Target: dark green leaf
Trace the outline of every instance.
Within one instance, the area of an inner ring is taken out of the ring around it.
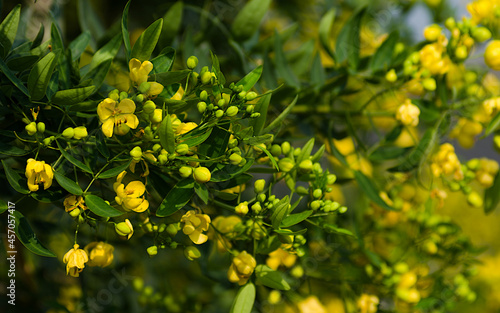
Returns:
[[[403,156],[408,150],[408,148],[404,148],[395,146],[382,146],[373,151],[374,152],[369,155],[369,160],[374,161],[383,161],[398,158]]]
[[[298,98],[298,94],[289,106],[277,117],[263,130],[259,133],[268,133],[275,128],[281,125],[282,125],[282,123],[291,111],[297,102]]]
[[[22,81],[12,72],[4,62],[1,58],[0,60],[0,71],[4,73],[7,78],[21,91],[27,96],[29,96],[29,92],[28,90],[24,85]]]
[[[262,19],[266,13],[271,3],[271,0],[251,0],[245,4],[245,5],[239,12],[234,21],[232,25],[232,32],[236,39],[240,41],[244,41],[252,37],[253,34],[259,29],[260,23]]]
[[[395,209],[390,206],[380,197],[378,189],[375,185],[369,178],[359,171],[354,171],[354,174],[359,186],[365,195],[372,201],[379,206],[385,209],[393,211]]]
[[[160,73],[169,72],[171,69],[175,60],[175,56],[176,52],[172,47],[166,47],[161,51],[160,55],[159,55],[153,59],[151,61],[153,65],[153,69],[154,73]]]
[[[335,18],[336,12],[334,8],[332,8],[322,17],[319,26],[319,37],[321,45],[330,56],[333,56],[333,53],[331,43],[331,32],[332,28]]]
[[[311,153],[314,146],[315,139],[313,138],[311,138],[302,148],[300,153],[297,158],[296,163],[299,164],[304,160],[309,159]]]
[[[23,71],[29,68],[39,60],[38,56],[32,55],[24,55],[26,56],[15,57],[17,58],[12,58],[8,60],[7,65],[11,70],[16,71]]]
[[[243,85],[243,91],[247,92],[252,89],[253,86],[255,85],[262,75],[263,67],[264,66],[260,65],[258,67],[253,70],[235,84],[237,86],[241,85],[242,87]]]
[[[492,186],[485,190],[484,197],[484,211],[487,215],[488,214],[494,211],[498,206],[500,202],[500,172],[498,172],[495,177],[494,182]]]
[[[94,92],[95,88],[94,86],[89,86],[87,87],[77,88],[58,91],[52,98],[52,103],[59,105],[63,105],[67,106],[79,103],[83,101],[88,97]]]
[[[367,9],[363,8],[353,15],[346,23],[341,30],[337,37],[335,49],[336,58],[338,63],[342,63],[347,60],[350,68],[356,69],[358,65],[359,61],[360,45],[360,35],[361,21],[363,17],[366,10]]]
[[[125,47],[126,54],[127,60],[128,61],[130,60],[131,52],[131,48],[130,37],[128,29],[128,14],[131,1],[132,0],[129,0],[126,5],[124,9],[121,21],[121,25],[122,35]]]
[[[228,143],[230,137],[230,133],[228,131],[229,127],[229,123],[218,126],[215,126],[211,134],[207,140],[203,144],[199,145],[198,150],[199,154],[203,156],[207,156],[209,158],[216,158],[220,156],[225,153]]]
[[[79,59],[82,54],[85,50],[89,43],[91,38],[91,36],[90,32],[86,31],[85,31],[72,41],[69,45],[69,49],[71,53],[71,61],[75,61]]]
[[[155,216],[162,217],[168,216],[173,214],[185,206],[191,199],[195,192],[194,187],[194,182],[192,178],[187,178],[180,181],[174,186],[163,200],[158,209]]]
[[[312,210],[309,210],[298,213],[289,215],[282,220],[281,225],[282,228],[287,228],[291,226],[295,225],[303,221],[309,217],[313,212]]]
[[[286,280],[282,276],[281,272],[272,269],[266,265],[259,264],[255,269],[256,280],[256,284],[266,286],[278,290],[290,290],[290,286]]]
[[[55,50],[59,50],[63,51],[64,49],[62,38],[61,34],[57,25],[53,23],[51,25],[51,34],[52,48],[53,52]]]
[[[5,18],[0,25],[0,50],[2,58],[3,58],[7,55],[11,48],[16,36],[19,22],[21,5],[19,3]]]
[[[105,32],[105,28],[103,24],[96,13],[96,10],[92,9],[91,1],[85,0],[78,0],[78,4],[77,9],[79,23],[82,31],[88,31],[92,34],[92,38],[97,41],[102,37]]]
[[[132,49],[131,57],[139,59],[141,62],[145,61],[149,59],[158,41],[162,28],[163,23],[163,19],[158,19],[145,30],[140,36],[135,43]]]
[[[320,56],[317,54],[314,59],[312,66],[311,75],[311,82],[313,86],[317,86],[315,88],[319,89],[319,87],[324,85],[326,81],[326,75],[324,67],[322,65]]]
[[[232,305],[230,313],[251,313],[253,308],[254,303],[256,294],[255,286],[250,282],[240,288]]]
[[[50,101],[57,91],[59,86],[59,74],[60,72],[56,70],[51,77],[46,91],[46,95],[49,101]]]
[[[262,143],[271,142],[274,136],[271,134],[267,134],[263,135],[251,137],[248,138],[243,140],[243,143],[250,145],[258,145]]]
[[[40,24],[40,28],[37,34],[37,35],[33,41],[31,47],[31,49],[38,47],[42,42],[44,35],[44,25],[42,24]]]
[[[259,99],[255,106],[254,111],[260,113],[260,116],[251,120],[250,124],[253,128],[253,134],[257,136],[261,134],[265,124],[267,116],[268,109],[270,102],[271,97],[272,93],[268,93],[260,98]]]
[[[217,56],[210,51],[212,60],[212,72],[214,72],[217,78],[220,85],[224,85],[226,81],[225,78],[220,69],[220,65]]]
[[[398,31],[393,31],[388,37],[380,46],[370,60],[369,67],[373,73],[379,70],[388,70],[391,63],[392,58],[395,46],[399,39],[399,35]]]
[[[189,70],[183,70],[179,71],[175,71],[160,73],[155,74],[151,75],[149,81],[154,81],[159,83],[165,86],[171,85],[172,84],[181,82],[184,78],[186,78],[191,71]]]
[[[61,173],[55,170],[54,175],[54,176],[59,185],[71,194],[75,195],[79,195],[83,194],[83,190],[81,188],[77,183],[70,179],[66,177]]]
[[[115,177],[119,175],[120,173],[124,171],[129,167],[132,160],[129,160],[129,161],[121,165],[111,169],[105,171],[98,175],[98,178],[101,179],[105,179]]]
[[[27,219],[17,210],[15,210],[12,215],[15,219],[15,231],[18,238],[21,243],[31,252],[41,256],[50,257],[56,257],[56,255],[52,252],[43,246],[38,239],[32,229]]]
[[[102,131],[99,130],[96,135],[96,147],[99,152],[107,159],[109,159],[110,155],[109,149],[107,147],[105,139],[103,134]]]
[[[25,179],[23,178],[13,169],[2,160],[2,164],[8,181],[11,186],[18,192],[23,194],[27,194],[30,192],[27,188],[27,183]]]
[[[328,232],[333,233],[350,236],[355,237],[355,235],[350,231],[346,229],[337,227],[333,225],[329,224],[324,224],[323,227],[324,230]]]
[[[163,148],[169,153],[174,153],[175,151],[175,135],[173,129],[172,122],[169,114],[167,113],[160,125],[159,134],[160,138],[160,142]]]
[[[275,65],[278,73],[282,79],[284,79],[285,83],[290,86],[295,88],[299,88],[300,84],[298,79],[291,69],[287,61],[283,51],[283,44],[279,35],[275,29],[275,42],[274,46],[275,54]]]
[[[178,1],[174,4],[173,4],[163,17],[163,21],[168,21],[163,26],[160,37],[159,42],[160,46],[164,47],[170,44],[172,39],[177,35],[180,28],[182,22],[183,8],[183,1]]]
[[[4,213],[8,208],[8,203],[1,199],[0,200],[0,214]]]
[[[69,162],[86,172],[93,174],[92,170],[85,164],[78,160],[70,154],[64,149],[62,147],[56,139],[56,143],[61,153]]]
[[[95,87],[94,91],[98,91],[105,79],[108,73],[111,66],[113,60],[109,59],[110,60],[105,61],[98,65],[93,69],[88,72],[87,73],[82,79],[81,77],[81,82],[83,82],[91,78],[92,82],[92,83]]]
[[[223,167],[212,172],[211,179],[212,182],[223,182],[237,177],[244,173],[251,167],[254,162],[254,159],[247,159],[247,163],[244,166],[240,167],[236,165],[222,165]],[[237,186],[245,182],[241,182],[234,185]],[[230,188],[229,186],[224,188]],[[242,176],[245,177],[247,176]]]
[[[120,34],[115,36],[107,43],[93,55],[91,62],[89,65],[89,72],[95,69],[100,65],[114,58],[119,50],[121,46],[121,41],[122,39]]]
[[[287,213],[288,212],[289,204],[289,196],[287,195],[278,202],[273,208],[273,212],[271,218],[272,223],[272,227],[275,229],[279,229],[280,226],[283,219]]]
[[[39,202],[46,203],[50,203],[52,204],[56,202],[61,201],[66,195],[67,197],[67,193],[65,190],[61,189],[54,189],[50,188],[46,190],[39,190],[36,192],[29,193],[31,197]]]
[[[45,96],[47,87],[53,72],[58,60],[59,54],[56,55],[54,52],[49,52],[46,56],[41,59],[35,64],[30,72],[28,79],[28,90],[32,100],[40,100]]]
[[[207,140],[211,133],[213,128],[209,128],[207,129],[200,129],[198,132],[197,129],[196,129],[192,131],[187,134],[186,138],[185,140],[183,136],[181,140],[183,144],[187,144],[190,147],[198,146],[206,140]]]
[[[86,195],[85,198],[85,203],[90,211],[91,211],[95,214],[102,217],[115,217],[120,216],[124,214],[125,213],[111,206],[104,201],[104,200],[97,196],[93,195]]]
[[[1,142],[0,143],[0,154],[2,154],[12,156],[20,156],[25,155],[31,152],[12,145]]]
[[[208,190],[205,184],[201,184],[195,183],[194,186],[195,192],[202,201],[206,204],[208,204],[209,195]]]

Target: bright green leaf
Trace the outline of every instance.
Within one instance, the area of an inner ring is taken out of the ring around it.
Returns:
[[[85,203],[89,210],[93,212],[95,214],[102,217],[115,217],[120,216],[124,214],[125,213],[111,206],[104,201],[104,200],[97,196],[93,195],[86,195],[85,198]]]
[[[59,54],[56,55],[54,52],[50,52],[35,64],[30,72],[28,79],[28,90],[32,100],[40,100],[45,96],[47,87],[53,72],[56,65]]]
[[[54,176],[59,185],[71,194],[75,195],[79,195],[83,194],[83,191],[79,185],[74,181],[66,177],[61,173],[57,171],[54,171]]]
[[[8,14],[0,25],[0,52],[3,59],[7,55],[11,48],[16,36],[20,17],[20,13],[21,5],[19,4]]]
[[[156,212],[156,216],[161,217],[169,216],[173,214],[185,206],[191,199],[195,192],[194,187],[194,182],[192,178],[187,178],[180,181],[174,186],[163,200]]]
[[[269,266],[260,264],[255,269],[256,280],[256,284],[263,285],[273,289],[280,290],[290,290],[290,286],[286,280],[283,277],[281,272],[273,270]]]
[[[145,61],[149,59],[158,41],[162,28],[163,23],[163,19],[158,19],[145,30],[140,36],[135,43],[132,50],[131,57],[139,59],[141,62]]]
[[[251,313],[254,304],[256,293],[255,286],[250,282],[240,288],[232,305],[230,313]]]

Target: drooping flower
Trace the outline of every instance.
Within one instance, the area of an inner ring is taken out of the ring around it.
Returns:
[[[234,258],[230,267],[228,271],[228,277],[229,281],[233,282],[237,282],[240,286],[245,284],[248,280],[252,274],[257,264],[253,256],[249,254],[245,251],[242,251]]]
[[[67,275],[75,277],[79,277],[79,273],[82,272],[83,268],[85,267],[85,263],[88,262],[88,255],[84,250],[80,249],[78,244],[74,244],[73,248],[66,253],[63,258],[63,262],[67,264],[66,267]]]
[[[127,211],[134,211],[139,213],[143,212],[149,208],[149,202],[143,196],[146,190],[145,185],[140,181],[133,181],[129,183],[125,186],[122,182],[123,179],[126,174],[126,171],[124,171],[117,176],[117,180],[114,184],[113,187],[117,195],[114,200],[120,205]]]
[[[207,231],[211,222],[211,220],[209,216],[205,214],[198,214],[195,210],[191,210],[182,216],[181,221],[184,225],[183,229],[183,233],[189,236],[190,239],[196,244],[201,244],[205,243],[208,239],[207,235],[202,232]]]
[[[65,208],[65,212],[70,212],[77,208],[81,209],[82,211],[88,209],[85,205],[84,198],[81,196],[71,195],[66,197],[63,203]]]
[[[27,178],[27,184],[30,191],[39,191],[39,184],[44,184],[44,190],[48,189],[51,186],[54,174],[51,166],[47,164],[43,161],[37,161],[31,158],[27,160],[27,164],[25,174]]]
[[[115,224],[115,231],[119,236],[126,237],[128,241],[130,239],[134,232],[133,226],[128,218],[124,220],[126,221]]]
[[[89,257],[88,266],[94,266],[105,267],[111,264],[114,258],[113,254],[114,248],[112,245],[101,241],[102,242],[92,242],[87,245],[84,249],[87,253]]]
[[[113,132],[119,135],[125,135],[131,129],[137,128],[139,121],[136,115],[134,114],[136,107],[135,103],[130,99],[124,99],[118,102],[110,98],[107,98],[100,102],[97,108],[97,112],[100,120],[102,123],[102,130],[105,136],[112,138]]]

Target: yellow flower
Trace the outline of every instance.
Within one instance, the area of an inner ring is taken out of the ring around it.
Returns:
[[[450,138],[456,138],[459,144],[464,148],[468,149],[473,147],[475,142],[475,137],[481,133],[483,129],[482,125],[476,121],[470,120],[463,117],[459,119],[457,124],[450,134]]]
[[[493,185],[494,179],[499,170],[499,165],[497,161],[485,158],[481,158],[479,161],[479,167],[476,173],[475,179],[485,188],[489,188]]]
[[[373,295],[366,294],[362,294],[358,300],[357,304],[360,311],[358,312],[363,313],[373,313],[377,312],[377,307],[379,303],[379,300],[377,296]]]
[[[208,234],[209,238],[213,240],[215,239],[217,243],[217,248],[220,253],[224,252],[232,247],[230,240],[236,237],[237,233],[235,230],[235,226],[242,222],[241,218],[235,215],[229,216],[219,216],[212,221],[213,228],[210,228]]]
[[[183,233],[189,236],[190,239],[196,244],[201,244],[205,243],[208,239],[207,235],[203,234],[203,231],[208,231],[211,220],[209,216],[205,214],[197,214],[195,210],[191,210],[182,216],[181,221],[185,224],[183,228]]]
[[[79,273],[83,270],[86,262],[88,262],[88,255],[84,250],[80,249],[78,244],[75,244],[72,249],[71,249],[65,254],[63,258],[63,262],[67,264],[66,267],[67,275],[70,275],[74,277],[79,277]]]
[[[131,210],[140,213],[145,211],[149,206],[149,202],[145,199],[143,195],[146,190],[145,185],[140,181],[133,181],[128,183],[126,187],[122,183],[123,177],[126,175],[126,171],[124,171],[117,176],[117,181],[114,183],[113,187],[117,195],[115,198],[116,202],[120,205],[126,210],[129,211]]]
[[[192,122],[188,122],[186,123],[180,123],[176,130],[176,135],[182,135],[192,130],[198,126],[196,123]]]
[[[327,313],[326,309],[319,300],[316,296],[309,296],[309,297],[299,302],[297,305],[299,309],[300,313]]]
[[[107,98],[100,102],[97,108],[97,112],[100,120],[102,123],[102,130],[105,136],[112,137],[114,130],[117,135],[123,135],[127,133],[130,128],[135,129],[139,123],[137,116],[133,114],[136,108],[135,103],[130,99],[124,99],[118,103],[118,102],[110,98]]]
[[[105,267],[111,264],[113,260],[114,256],[113,255],[114,247],[108,243],[102,242],[92,242],[83,249],[88,253],[89,259],[88,266],[94,266]]]
[[[483,101],[482,106],[487,116],[492,117],[500,108],[500,97],[495,97]]]
[[[406,126],[412,126],[414,127],[418,125],[420,112],[419,108],[415,105],[411,103],[410,99],[408,99],[403,103],[405,104],[400,105],[396,113],[396,119]]]
[[[449,69],[451,63],[450,59],[446,56],[442,57],[445,52],[445,48],[441,43],[437,42],[435,43],[426,45],[421,49],[419,53],[420,59],[421,64],[423,68],[429,70],[431,74],[435,75],[438,74],[445,74]]]
[[[256,266],[256,261],[253,256],[249,254],[245,251],[242,251],[234,258],[230,267],[228,271],[228,277],[229,281],[233,282],[237,282],[240,286],[245,284],[248,280],[252,274]]]
[[[494,40],[490,42],[485,51],[484,58],[487,65],[494,70],[500,71],[500,40]],[[499,8],[500,10],[500,5]]]
[[[494,19],[495,17],[495,11],[500,5],[500,1],[496,0],[477,0],[467,5],[467,9],[471,15],[474,23],[477,24],[488,22],[487,20]]]
[[[436,24],[432,24],[424,29],[424,36],[426,40],[431,41],[436,41],[439,37],[441,34],[441,28],[440,26]]]
[[[127,240],[130,239],[134,232],[133,226],[128,218],[124,220],[126,221],[115,224],[115,232],[120,236],[127,237]]]
[[[447,143],[443,143],[440,147],[438,152],[434,155],[432,159],[431,170],[434,176],[438,177],[442,175],[448,175],[453,173],[456,179],[458,180],[463,178],[463,174],[461,170],[461,166],[457,156],[456,156],[454,148],[451,144]]]
[[[45,191],[47,189],[51,186],[54,174],[51,166],[47,164],[43,161],[37,161],[31,158],[27,160],[27,164],[25,174],[27,178],[27,184],[30,191],[35,191],[39,190],[39,184],[43,183]]]
[[[297,257],[296,255],[288,253],[288,252],[280,248],[278,248],[278,249],[270,253],[269,256],[266,261],[267,266],[268,266],[273,269],[276,270],[282,265],[288,268],[290,268],[295,264]]]
[[[79,208],[82,210],[86,210],[87,208],[85,204],[84,200],[82,196],[70,195],[65,198],[65,199],[63,203],[65,208],[65,211],[68,212],[72,211],[77,208]]]
[[[132,82],[138,86],[142,84],[147,82],[149,74],[153,68],[153,64],[149,61],[145,61],[141,63],[138,59],[134,58],[130,60],[129,65],[130,74],[129,75]],[[164,86],[156,82],[149,82],[149,87],[146,93],[149,96],[155,96],[159,94],[164,90]]]

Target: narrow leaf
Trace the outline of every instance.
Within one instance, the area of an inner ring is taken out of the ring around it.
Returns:
[[[105,179],[115,177],[125,170],[129,167],[132,160],[132,159],[128,161],[121,165],[103,172],[98,175],[98,178],[101,179]]]
[[[14,216],[15,220],[15,231],[18,238],[21,243],[30,251],[35,254],[47,257],[56,257],[56,255],[45,247],[43,245],[38,239],[31,227],[27,219],[23,215],[22,213],[17,210],[15,210],[12,215]]]
[[[232,305],[230,313],[251,313],[254,305],[256,294],[256,290],[254,285],[250,282],[240,288]]]
[[[360,33],[361,21],[363,17],[366,10],[367,9],[363,8],[352,16],[346,23],[342,29],[337,37],[335,51],[337,62],[341,63],[347,60],[350,68],[356,69],[358,65],[359,61],[360,45]]]
[[[8,181],[11,186],[18,192],[23,194],[27,194],[30,192],[27,188],[27,183],[25,179],[21,178],[21,176],[8,165],[6,164],[4,160],[1,160]]]
[[[19,4],[8,14],[0,25],[0,48],[1,56],[4,57],[7,55],[11,48],[16,36],[20,17],[20,13],[21,5]]]
[[[264,66],[260,65],[258,67],[253,70],[235,84],[237,86],[243,86],[243,91],[249,92],[248,91],[255,85],[262,75],[263,67]]]
[[[484,199],[484,211],[487,215],[488,214],[492,212],[497,208],[499,203],[500,203],[500,172],[498,172],[495,177],[494,182],[492,186],[485,190]]]
[[[93,174],[92,170],[85,164],[78,160],[70,154],[64,149],[62,147],[56,139],[56,143],[61,153],[69,162],[86,172]]]
[[[291,226],[295,225],[303,221],[309,217],[313,212],[312,210],[306,210],[308,211],[299,212],[301,213],[292,214],[283,219],[281,223],[281,227],[283,228],[287,228]]]
[[[289,106],[276,118],[263,130],[262,129],[261,133],[268,133],[275,128],[281,125],[282,125],[282,123],[291,111],[297,102],[298,98],[298,94]]]
[[[161,32],[163,23],[163,19],[158,19],[145,30],[140,36],[135,43],[132,50],[131,57],[139,59],[141,62],[149,59],[156,45]]]
[[[50,52],[36,63],[30,72],[28,79],[28,90],[32,100],[40,100],[45,96],[48,83],[49,83],[51,76],[57,63],[58,56],[54,52]]]
[[[128,61],[130,60],[131,52],[131,48],[130,37],[128,29],[128,14],[131,1],[132,0],[129,0],[126,5],[124,9],[121,21],[121,25],[122,35],[125,47],[126,54],[127,60]]]
[[[162,217],[168,216],[173,214],[185,206],[191,199],[195,192],[194,189],[194,182],[192,178],[187,178],[180,181],[174,186],[163,200],[158,209],[155,216]]]
[[[81,188],[77,183],[70,179],[66,177],[61,173],[57,171],[54,171],[54,176],[59,185],[71,194],[75,195],[79,195],[83,194],[83,190]]]
[[[288,195],[283,198],[274,206],[272,216],[271,215],[272,227],[275,229],[279,229],[280,225],[288,210],[289,202],[289,197]]]
[[[359,171],[354,171],[355,178],[359,186],[366,196],[372,201],[379,206],[385,209],[393,211],[396,210],[390,206],[380,197],[378,189],[372,181],[362,173]]]
[[[95,214],[102,217],[114,217],[119,216],[124,214],[125,213],[111,206],[104,201],[104,200],[97,196],[93,195],[86,195],[85,198],[85,203],[89,209],[91,211]]]
[[[24,84],[9,68],[1,58],[0,61],[0,72],[4,73],[5,76],[22,92],[27,96],[29,97],[29,93],[28,89],[24,86]]]
[[[290,286],[286,280],[283,277],[281,272],[273,270],[269,266],[260,264],[255,269],[256,280],[256,284],[262,285],[278,290],[290,290]]]
[[[163,148],[169,153],[174,153],[175,151],[175,134],[174,134],[172,122],[170,116],[167,111],[167,113],[162,122],[159,130],[160,142]]]

